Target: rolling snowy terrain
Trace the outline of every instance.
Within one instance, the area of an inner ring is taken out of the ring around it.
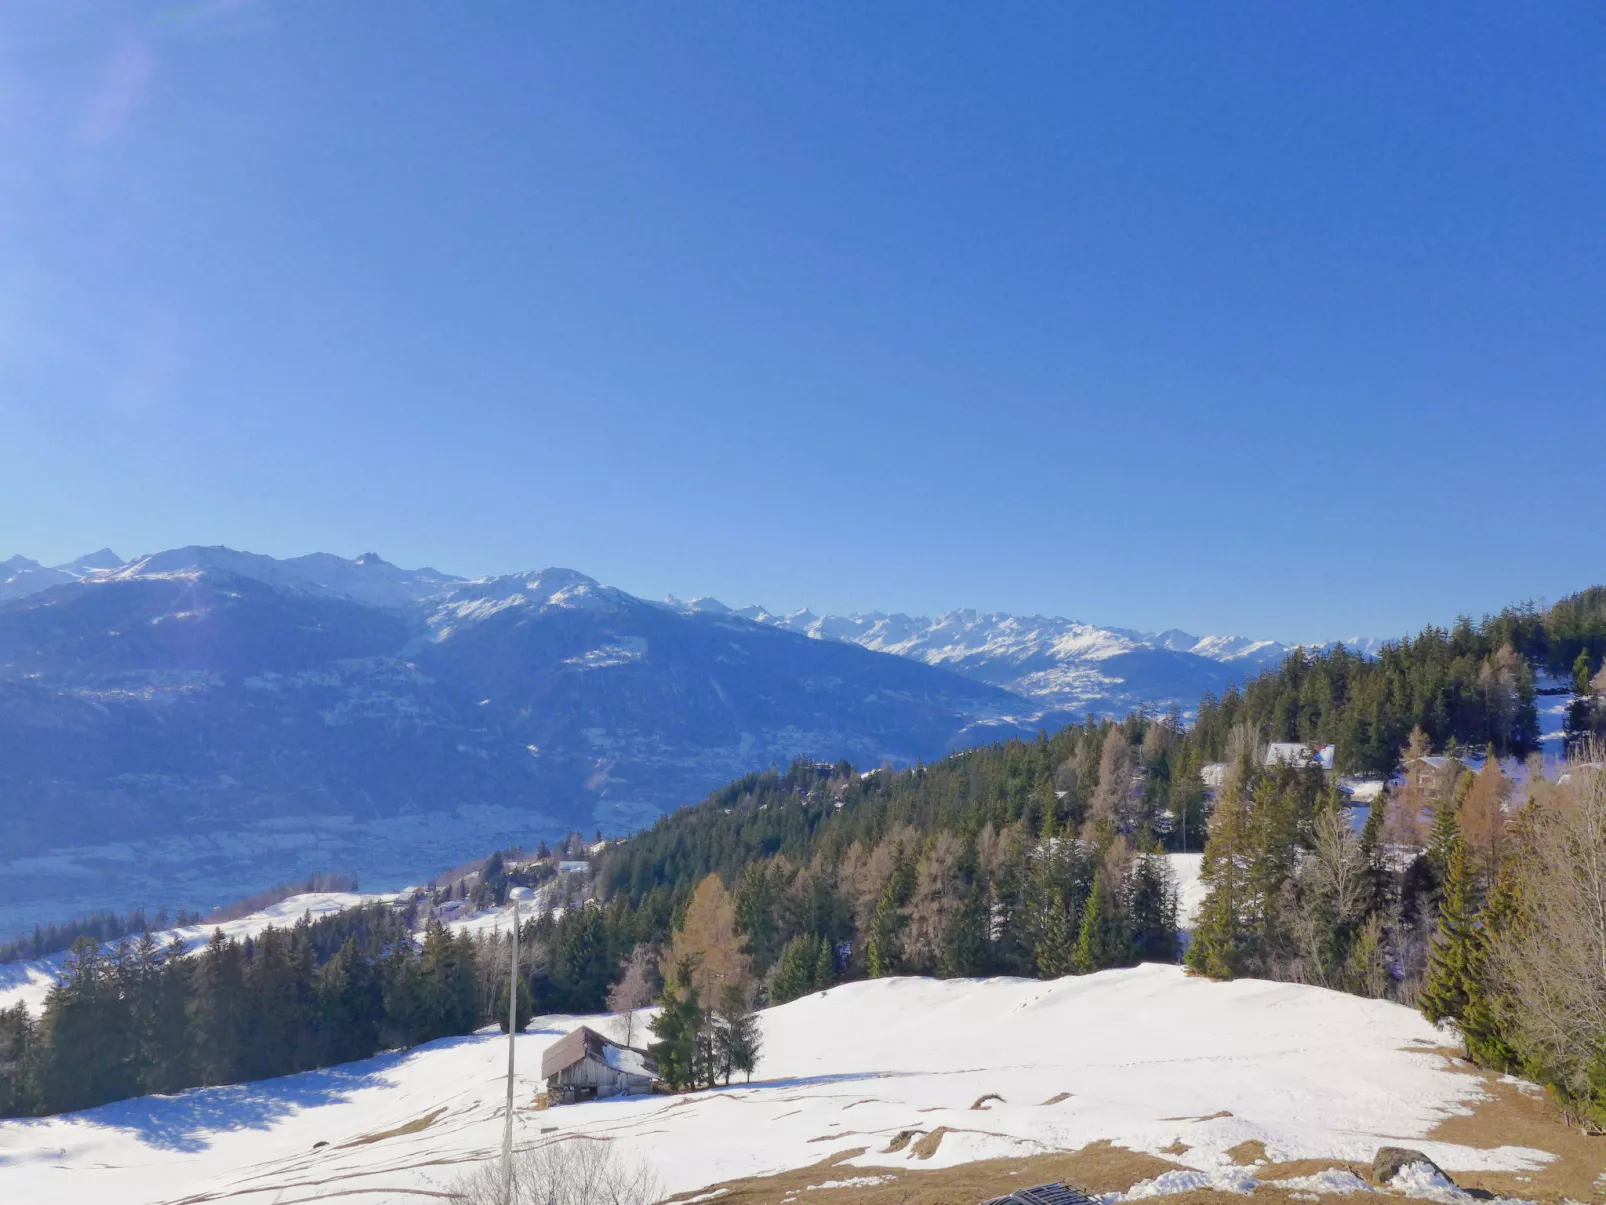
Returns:
[[[1195,980],[1174,967],[1153,965],[1055,981],[886,979],[843,985],[762,1013],[764,1050],[755,1083],[678,1097],[614,1099],[538,1111],[532,1108],[541,1051],[578,1020],[541,1017],[519,1041],[519,1145],[586,1135],[612,1139],[622,1152],[650,1161],[670,1193],[845,1157],[821,1182],[1081,1148],[1100,1140],[1163,1156],[1184,1169],[1133,1191],[1134,1196],[1207,1185],[1247,1188],[1255,1174],[1228,1154],[1258,1141],[1268,1160],[1368,1160],[1379,1145],[1404,1142],[1455,1171],[1540,1169],[1548,1153],[1515,1145],[1486,1149],[1429,1139],[1439,1121],[1471,1111],[1484,1089],[1435,1051],[1445,1039],[1410,1009],[1299,985]],[[60,1118],[0,1122],[0,1198],[17,1205],[115,1200],[128,1205],[226,1200],[246,1205],[427,1199],[500,1148],[505,1038],[489,1033],[284,1079],[128,1101]],[[586,1019],[606,1031],[613,1018]]]

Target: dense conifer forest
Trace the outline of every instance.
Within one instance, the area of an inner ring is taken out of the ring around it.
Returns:
[[[1591,953],[1588,900],[1552,898],[1540,880],[1569,858],[1597,858],[1606,883],[1606,794],[1583,769],[1562,785],[1512,768],[1537,750],[1536,675],[1548,672],[1580,689],[1569,725],[1584,752],[1606,699],[1606,591],[1593,588],[1546,610],[1524,606],[1385,646],[1372,660],[1341,649],[1292,655],[1279,667],[1201,704],[1196,722],[1140,713],[974,749],[904,771],[801,762],[748,775],[594,855],[589,892],[572,886],[520,934],[529,956],[519,1011],[583,1013],[665,1005],[648,1038],[670,1080],[706,1084],[757,1057],[747,1012],[852,978],[897,974],[1058,976],[1183,956],[1176,887],[1164,852],[1203,850],[1206,898],[1185,957],[1203,975],[1284,978],[1402,1002],[1459,1023],[1476,1058],[1547,1082],[1578,1116],[1606,1120],[1606,1032],[1557,1021],[1539,1033],[1531,1017],[1606,1011],[1606,984],[1567,979],[1569,959]],[[416,938],[411,914],[376,905],[234,943],[220,936],[196,955],[127,939],[109,953],[83,940],[40,1017],[0,1013],[0,1113],[53,1112],[146,1092],[276,1075],[464,1032],[506,1017],[505,938],[454,936],[432,923]],[[1334,743],[1339,772],[1404,773],[1358,826],[1334,775],[1313,766],[1265,763],[1266,741]],[[475,903],[498,904],[510,881],[539,882],[542,874],[496,855],[475,881]]]

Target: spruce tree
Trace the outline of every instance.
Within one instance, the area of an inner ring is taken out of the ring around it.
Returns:
[[[1075,968],[1078,973],[1086,974],[1110,967],[1128,964],[1131,958],[1131,944],[1118,893],[1107,881],[1107,875],[1101,871],[1095,875],[1092,892],[1085,907],[1074,956]]]
[[[35,1111],[38,1104],[34,1089],[35,1027],[26,1007],[20,1003],[8,1010],[0,1010],[0,1117],[25,1116]]]
[[[818,953],[815,964],[813,977],[815,990],[823,990],[833,985],[836,980],[836,962],[834,944],[828,939],[820,939],[818,943]]]
[[[818,972],[821,942],[810,933],[792,938],[785,946],[770,978],[769,999],[771,1004],[783,1004],[814,991],[818,985]]]
[[[1075,968],[1075,941],[1070,917],[1063,898],[1056,896],[1051,905],[1035,950],[1035,960],[1039,975],[1044,978],[1056,978],[1072,973]]]
[[[676,1091],[693,1086],[698,1082],[701,1057],[700,1040],[704,1025],[704,1015],[693,981],[693,966],[683,963],[676,967],[662,999],[660,1011],[648,1027],[657,1040],[649,1045],[648,1051],[654,1059],[660,1077]]]
[[[1457,836],[1449,842],[1448,863],[1433,947],[1429,959],[1428,973],[1419,1000],[1420,1009],[1429,1022],[1458,1021],[1464,1017],[1469,1001],[1476,992],[1476,923],[1470,906],[1473,880],[1464,845]]]

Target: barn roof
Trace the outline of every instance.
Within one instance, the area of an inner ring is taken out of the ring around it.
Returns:
[[[624,1074],[649,1079],[656,1077],[656,1067],[651,1055],[616,1042],[582,1024],[543,1051],[541,1076],[547,1080],[590,1057]]]

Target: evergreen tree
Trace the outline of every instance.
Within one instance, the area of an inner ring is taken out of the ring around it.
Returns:
[[[820,986],[819,973],[823,943],[811,933],[792,938],[784,947],[770,979],[768,997],[771,1004],[783,1004],[817,990]]]
[[[1035,950],[1035,959],[1039,975],[1044,978],[1056,978],[1072,973],[1075,969],[1075,956],[1076,946],[1073,936],[1071,921],[1063,899],[1057,896],[1051,905]]]
[[[973,884],[965,893],[958,908],[950,916],[943,933],[939,971],[944,977],[973,977],[985,973],[988,953],[987,913],[985,897],[979,885]]]
[[[1129,878],[1125,908],[1130,929],[1132,957],[1139,961],[1176,963],[1180,948],[1178,890],[1168,862],[1159,854],[1145,854],[1135,858]]]
[[[24,1116],[34,1112],[38,1105],[33,1083],[33,1067],[35,1055],[35,1027],[26,1007],[19,1004],[10,1009],[0,1011],[0,1117]]]
[[[197,1046],[197,1072],[201,1085],[218,1085],[236,1082],[241,1078],[248,1024],[243,951],[241,944],[227,939],[216,929],[195,970],[195,993],[191,1003]]]
[[[740,989],[730,988],[725,991],[718,1016],[715,1033],[715,1059],[723,1082],[728,1085],[732,1070],[743,1072],[749,1083],[760,1053],[761,1039],[757,1017],[748,1007]]]
[[[378,1049],[385,1008],[383,988],[374,965],[361,954],[356,938],[352,935],[319,971],[317,984],[320,1061],[326,1064],[344,1062],[369,1057]]]
[[[672,975],[673,984],[666,987],[659,1014],[648,1025],[656,1040],[647,1047],[656,1064],[659,1076],[676,1092],[698,1083],[699,1039],[705,1018],[692,979],[692,966],[682,964]]]
[[[1420,1008],[1426,1018],[1436,1024],[1446,1020],[1458,1021],[1465,1015],[1470,1000],[1478,993],[1476,957],[1477,931],[1471,900],[1473,880],[1464,845],[1457,835],[1451,842],[1433,949],[1430,956],[1428,974],[1420,996]]]
[[[1074,957],[1075,968],[1078,973],[1086,974],[1110,967],[1125,965],[1131,961],[1131,940],[1121,910],[1119,896],[1107,881],[1107,875],[1101,870],[1094,879],[1092,892],[1084,909]]]

